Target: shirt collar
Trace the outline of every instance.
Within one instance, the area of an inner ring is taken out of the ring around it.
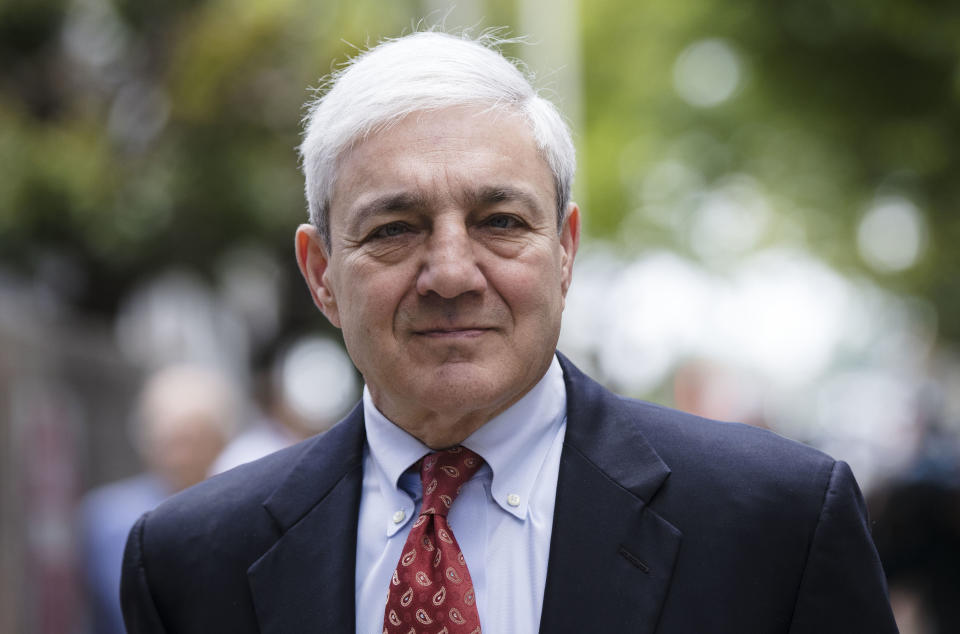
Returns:
[[[492,497],[503,510],[521,519],[525,519],[532,492],[550,447],[563,426],[566,414],[566,394],[562,371],[555,355],[544,377],[521,399],[501,414],[492,419],[466,439],[462,444],[482,456],[493,471]]]
[[[502,509],[520,519],[525,519],[531,495],[551,444],[562,430],[566,415],[566,395],[562,372],[555,355],[544,377],[515,404],[485,424],[463,441],[462,445],[476,452],[488,463],[493,475],[491,489],[493,498]],[[375,406],[365,385],[363,399],[368,448],[376,469],[380,470],[381,482],[388,482],[396,494],[400,476],[415,462],[433,450],[388,420]]]

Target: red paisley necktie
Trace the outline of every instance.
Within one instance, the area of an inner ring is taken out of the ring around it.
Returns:
[[[447,514],[463,483],[470,479],[483,464],[483,459],[468,449],[459,446],[427,455],[422,461],[421,474],[424,496],[420,516],[413,524],[390,584],[384,616],[384,634],[479,634],[481,630],[473,585],[464,557],[447,521]]]

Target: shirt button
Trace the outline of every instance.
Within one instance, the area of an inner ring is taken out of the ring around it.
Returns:
[[[511,506],[516,507],[520,505],[520,496],[516,494],[510,494],[507,498],[507,503]]]
[[[392,519],[395,524],[401,523],[405,518],[405,512],[402,510],[398,510],[393,514]]]

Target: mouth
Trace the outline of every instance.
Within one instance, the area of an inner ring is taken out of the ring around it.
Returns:
[[[465,339],[479,337],[494,330],[493,328],[471,326],[454,328],[448,327],[430,328],[413,331],[415,335],[433,339],[455,339],[460,338]]]

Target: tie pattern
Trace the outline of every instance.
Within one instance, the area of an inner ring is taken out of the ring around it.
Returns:
[[[421,474],[424,496],[420,515],[413,524],[390,584],[384,616],[384,634],[480,634],[481,630],[473,585],[464,557],[447,522],[447,513],[459,493],[461,485],[471,478],[483,464],[482,458],[468,449],[458,446],[430,454],[422,460]]]

